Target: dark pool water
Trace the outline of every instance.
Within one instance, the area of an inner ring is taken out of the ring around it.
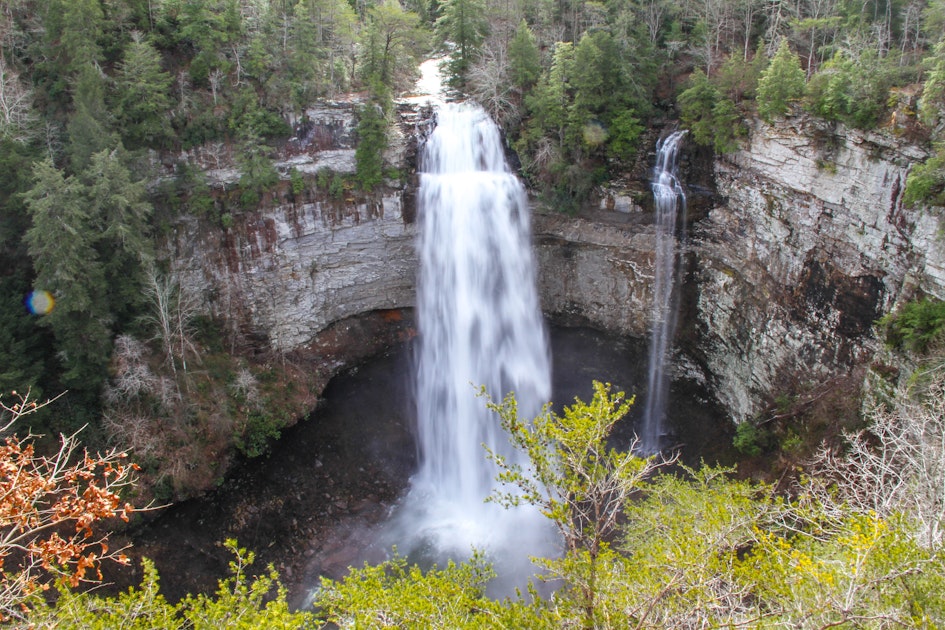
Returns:
[[[388,518],[405,490],[416,461],[413,428],[411,347],[407,344],[334,378],[324,393],[322,402],[310,418],[285,432],[268,457],[243,464],[220,489],[206,497],[176,505],[149,524],[132,533],[133,557],[148,556],[155,561],[161,576],[162,592],[173,601],[190,592],[210,592],[225,573],[229,555],[219,544],[226,538],[236,538],[241,545],[256,551],[258,569],[271,563],[279,570],[293,606],[305,606],[319,575],[341,577],[349,565],[362,563],[378,525]],[[553,399],[558,410],[577,396],[589,400],[594,379],[607,382],[629,394],[646,392],[645,342],[611,336],[590,329],[552,327],[550,334],[553,356]],[[671,386],[666,443],[679,447],[685,462],[731,463],[731,435],[722,413],[706,391],[696,383],[677,379]],[[639,402],[614,434],[615,445],[630,445],[642,406]],[[140,568],[109,572],[108,577],[120,588],[140,580]]]

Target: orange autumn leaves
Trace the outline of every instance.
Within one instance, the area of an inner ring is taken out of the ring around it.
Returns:
[[[0,445],[0,619],[20,615],[32,595],[47,589],[58,577],[74,587],[85,581],[101,580],[100,563],[105,559],[126,563],[128,559],[118,550],[110,550],[106,533],[97,533],[93,528],[106,520],[117,518],[127,521],[134,508],[122,500],[122,490],[131,484],[136,466],[126,461],[126,454],[113,450],[103,454],[92,455],[80,448],[76,435],[61,435],[58,448],[46,456],[37,454],[32,434],[24,438],[9,434]],[[36,410],[41,406],[29,401],[28,396],[17,396],[19,402],[8,406],[0,399],[0,412],[5,420],[1,430],[8,431],[19,418]]]

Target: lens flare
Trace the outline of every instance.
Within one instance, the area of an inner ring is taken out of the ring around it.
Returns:
[[[55,303],[55,299],[48,291],[42,290],[37,290],[32,292],[27,296],[26,305],[29,311],[35,315],[45,315],[52,311]]]

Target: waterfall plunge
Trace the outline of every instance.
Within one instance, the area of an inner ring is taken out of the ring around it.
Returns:
[[[676,131],[657,145],[657,157],[652,183],[656,216],[656,248],[647,385],[640,439],[641,450],[646,453],[655,453],[660,450],[664,419],[667,403],[668,377],[666,370],[670,345],[675,331],[677,314],[676,303],[673,298],[676,281],[676,226],[679,219],[685,220],[686,198],[676,174],[679,147],[686,131]]]
[[[400,546],[438,561],[444,556],[467,555],[474,546],[491,554],[499,573],[532,572],[526,555],[546,553],[547,531],[538,511],[527,508],[505,509],[484,501],[494,488],[497,469],[487,459],[483,444],[515,460],[498,420],[476,393],[481,384],[496,401],[514,391],[522,418],[537,415],[550,395],[550,358],[537,292],[530,236],[530,215],[523,187],[506,165],[498,129],[481,108],[465,104],[446,104],[438,109],[437,126],[424,147],[418,203],[421,232],[419,247],[420,269],[417,303],[419,334],[416,386],[420,465],[398,517]]]

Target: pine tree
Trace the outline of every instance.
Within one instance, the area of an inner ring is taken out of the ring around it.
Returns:
[[[443,13],[436,23],[436,27],[442,39],[454,46],[448,65],[450,83],[457,86],[464,85],[465,76],[471,65],[475,55],[484,40],[489,28],[485,6],[478,0],[448,0],[442,5]]]
[[[87,391],[96,389],[104,378],[109,355],[111,316],[108,303],[105,270],[95,246],[96,232],[81,182],[73,176],[66,177],[47,159],[34,166],[34,187],[24,195],[33,224],[26,234],[26,241],[36,274],[35,287],[52,293],[56,305],[42,320],[54,333],[63,369],[63,382],[68,387]]]
[[[151,43],[143,39],[139,34],[135,34],[125,51],[124,59],[119,66],[115,81],[117,93],[114,110],[124,136],[130,146],[148,146],[160,143],[168,137],[167,113],[171,105],[169,90],[173,79],[161,69],[161,57]]]
[[[800,64],[798,56],[790,50],[787,39],[783,38],[776,53],[768,67],[762,74],[758,85],[756,97],[759,115],[765,120],[769,122],[775,117],[780,116],[788,111],[789,103],[802,97],[804,92],[805,84],[805,74]]]
[[[537,81],[541,72],[540,53],[533,34],[523,18],[508,46],[509,74],[513,84],[519,91],[523,93],[530,89]]]

